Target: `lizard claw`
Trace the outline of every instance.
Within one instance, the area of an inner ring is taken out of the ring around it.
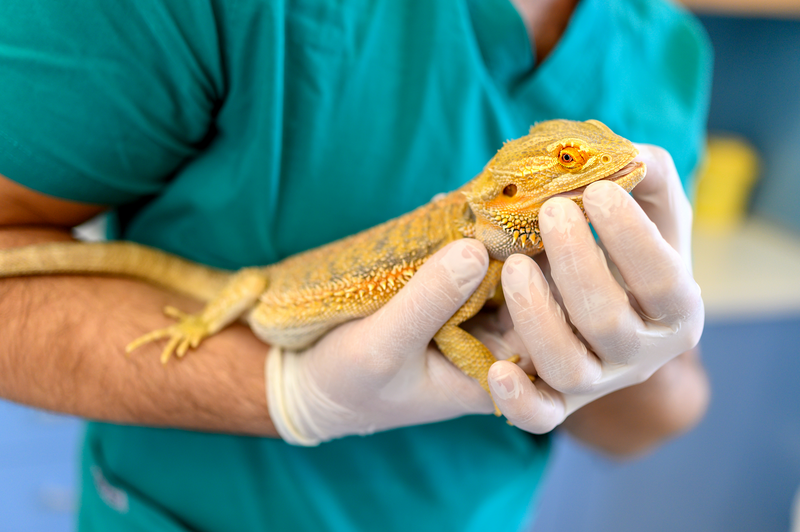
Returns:
[[[208,324],[200,317],[189,314],[169,306],[164,309],[165,314],[178,320],[179,322],[167,327],[153,331],[138,338],[126,346],[126,352],[129,354],[144,344],[163,338],[170,338],[161,355],[161,364],[166,364],[174,352],[179,358],[184,356],[190,348],[196,348],[208,334]]]
[[[520,362],[521,358],[519,355],[515,354],[506,359],[510,362],[517,364]],[[534,382],[536,378],[536,375],[527,374],[528,377],[531,382]]]
[[[165,315],[180,320],[182,320],[192,316],[170,305],[164,307],[163,311]]]

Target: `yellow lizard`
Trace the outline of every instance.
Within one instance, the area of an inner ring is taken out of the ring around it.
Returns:
[[[633,161],[638,152],[631,142],[619,136],[599,121],[552,120],[534,125],[527,136],[507,142],[475,178],[454,192],[448,193],[407,214],[357,234],[270,265],[227,272],[192,263],[160,251],[130,242],[86,243],[55,243],[0,251],[0,277],[69,273],[132,276],[209,302],[199,315],[189,315],[169,306],[164,312],[178,320],[176,324],[143,336],[127,346],[127,352],[159,338],[170,338],[161,355],[165,364],[173,352],[179,356],[243,316],[255,334],[266,343],[292,349],[305,348],[336,325],[374,313],[401,289],[428,257],[453,240],[471,236],[485,244],[491,258],[487,274],[475,293],[433,337],[442,353],[468,376],[475,378],[488,393],[488,369],[496,359],[484,345],[459,326],[477,313],[499,286],[502,262],[513,253],[536,254],[543,249],[537,218],[541,204],[554,195],[566,196],[582,207],[582,188],[596,180],[611,179],[629,191],[645,176],[645,164]]]

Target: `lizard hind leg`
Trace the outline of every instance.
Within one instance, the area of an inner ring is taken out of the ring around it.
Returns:
[[[138,338],[126,346],[126,352],[130,353],[145,344],[164,338],[170,338],[161,354],[161,363],[166,364],[173,353],[182,358],[190,348],[195,349],[206,338],[215,334],[251,309],[267,286],[267,278],[262,269],[251,268],[241,270],[232,276],[231,280],[219,294],[207,304],[201,313],[197,315],[189,314],[170,306],[165,307],[164,312],[167,316],[177,319],[177,323],[167,327],[153,331]]]
[[[488,380],[488,374],[490,366],[497,360],[488,348],[476,338],[460,327],[463,322],[476,315],[493,294],[500,281],[502,262],[491,260],[485,278],[476,290],[463,306],[456,312],[434,336],[434,340],[442,353],[464,373],[478,381],[485,391],[491,395]],[[516,356],[509,359],[513,362],[518,362],[520,357]],[[500,415],[500,411],[495,404],[495,415]]]
[[[497,360],[485,345],[473,336],[458,326],[443,326],[434,338],[441,352],[457,367],[466,375],[475,379],[487,393],[491,394],[488,382],[488,371],[492,364]],[[495,404],[495,415],[500,415],[499,410]]]

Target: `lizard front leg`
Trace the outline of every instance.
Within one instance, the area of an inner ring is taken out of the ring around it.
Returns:
[[[487,393],[491,394],[488,382],[488,374],[490,366],[498,360],[483,343],[460,327],[462,323],[476,315],[484,305],[493,295],[500,281],[502,266],[502,262],[495,260],[491,260],[485,277],[477,289],[467,301],[445,324],[433,338],[442,353],[465,374],[477,380]],[[508,360],[514,362],[519,362],[519,356],[515,355]],[[495,405],[495,415],[501,414]]]
[[[263,270],[256,268],[246,268],[235,273],[227,285],[206,305],[201,313],[197,315],[188,314],[168,305],[164,310],[165,314],[178,320],[174,325],[151,332],[138,338],[126,346],[126,352],[130,353],[142,345],[163,338],[170,338],[161,355],[161,363],[166,363],[174,352],[179,357],[184,356],[189,348],[195,348],[207,337],[215,334],[250,310],[267,287],[267,277]]]

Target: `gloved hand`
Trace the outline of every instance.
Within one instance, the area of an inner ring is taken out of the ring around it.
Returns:
[[[489,413],[493,411],[491,399],[476,381],[466,376],[448,361],[431,344],[432,337],[463,304],[479,285],[487,270],[488,254],[478,241],[464,239],[452,243],[435,254],[424,264],[403,289],[376,313],[363,319],[343,324],[327,334],[309,349],[299,353],[282,352],[274,347],[267,358],[266,370],[268,402],[272,419],[280,435],[290,444],[309,445],[351,434],[367,434],[388,429],[449,419],[468,413]]]
[[[538,217],[552,277],[552,289],[539,266],[530,258],[516,254],[505,262],[502,279],[508,309],[507,320],[513,329],[483,341],[495,351],[515,352],[530,358],[540,378],[532,384],[521,368],[508,362],[496,362],[490,370],[489,380],[496,403],[509,420],[524,430],[537,433],[549,432],[575,410],[601,396],[645,380],[668,361],[696,345],[703,329],[704,313],[700,291],[691,274],[690,239],[692,213],[671,158],[665,150],[641,144],[639,158],[648,166],[647,177],[633,190],[633,198],[613,182],[601,181],[588,186],[584,195],[585,210],[613,263],[611,268],[578,207],[568,199],[554,198],[545,203]],[[611,271],[618,269],[619,282]]]

